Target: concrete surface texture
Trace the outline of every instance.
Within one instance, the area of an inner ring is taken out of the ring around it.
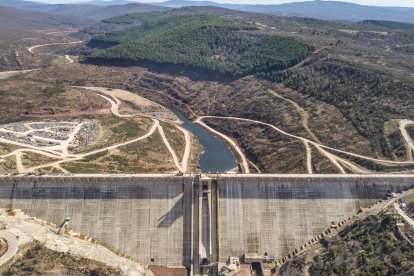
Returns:
[[[389,191],[400,191],[414,186],[414,177],[384,176],[350,176],[288,177],[290,176],[268,177],[263,176],[237,177],[224,176],[217,179],[218,193],[218,258],[220,262],[226,261],[229,256],[240,256],[247,252],[266,253],[270,256],[280,257],[289,253],[326,229],[332,222],[336,223],[355,214],[362,207],[368,207],[386,196]]]
[[[165,266],[184,265],[189,265],[189,252],[185,252],[190,246],[184,236],[190,236],[191,226],[186,224],[191,216],[191,177],[134,177],[104,178],[74,177],[34,178],[14,178],[0,179],[0,207],[20,209],[28,214],[59,225],[67,217],[71,218],[69,228],[76,232],[93,237],[135,259],[146,264],[152,263]]]
[[[107,248],[69,235],[59,235],[55,233],[57,229],[53,229],[43,221],[38,219],[33,218],[21,212],[16,210],[13,215],[8,215],[4,210],[0,209],[0,220],[5,226],[7,230],[0,232],[2,237],[6,238],[10,249],[6,254],[9,259],[15,254],[18,248],[23,246],[32,241],[37,240],[49,249],[60,252],[67,252],[77,256],[101,262],[113,267],[121,269],[124,275],[131,276],[152,276],[151,272],[139,263],[130,260],[119,256],[114,253]]]
[[[414,186],[414,176],[312,175],[220,175],[200,180],[192,175],[178,176],[164,175],[98,176],[86,176],[48,177],[0,177],[0,207],[21,209],[28,214],[60,225],[65,217],[71,217],[69,228],[76,232],[93,237],[144,264],[190,267],[205,256],[214,262],[224,262],[231,256],[238,256],[251,252],[282,257],[327,228],[332,221],[337,222],[355,214],[360,207],[368,207],[387,195],[388,191],[401,191]]]

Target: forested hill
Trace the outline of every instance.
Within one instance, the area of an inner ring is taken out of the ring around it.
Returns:
[[[105,20],[112,23],[122,23],[141,22],[140,26],[131,27],[121,31],[98,36],[92,39],[90,45],[93,46],[110,47],[104,50],[99,50],[86,57],[86,62],[101,63],[153,64],[164,65],[176,65],[222,73],[236,76],[240,76],[263,72],[285,69],[294,65],[301,61],[312,51],[313,47],[294,38],[266,35],[257,30],[254,24],[233,21],[215,15],[199,14],[176,15],[161,13],[135,14]]]

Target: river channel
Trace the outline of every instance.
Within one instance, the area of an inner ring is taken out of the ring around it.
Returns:
[[[200,163],[199,161],[200,168],[203,173],[214,173],[218,172],[222,173],[237,167],[237,160],[234,154],[229,147],[224,141],[217,137],[200,125],[191,121],[183,114],[177,111],[173,111],[182,122],[183,122],[182,126],[191,132],[196,137],[203,148],[203,152],[200,158]]]

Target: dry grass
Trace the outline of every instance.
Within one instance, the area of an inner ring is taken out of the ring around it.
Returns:
[[[25,167],[34,167],[50,163],[56,161],[60,160],[58,159],[52,158],[47,156],[30,152],[27,152],[23,154],[22,163]]]
[[[173,161],[158,132],[156,132],[151,136],[144,140],[133,143],[111,152],[106,152],[90,157],[84,162],[70,162],[62,164],[65,169],[73,173],[149,173],[160,172],[164,173],[178,170],[174,165]]]
[[[81,275],[85,276],[106,275],[110,276],[123,275],[119,269],[113,268],[101,263],[76,256],[69,253],[64,253],[51,250],[45,247],[38,242],[32,242],[24,248],[24,254],[21,256],[17,255],[17,259],[13,260],[13,263],[4,267],[0,270],[1,275],[9,276],[44,275]]]
[[[45,118],[49,119],[55,117],[72,117],[81,116],[87,114],[92,114],[99,113],[109,108],[109,103],[94,94],[83,92],[73,88],[63,88],[62,86],[27,80],[22,77],[15,77],[0,82],[0,104],[3,108],[0,119],[0,123],[4,123],[22,120],[30,118]]]

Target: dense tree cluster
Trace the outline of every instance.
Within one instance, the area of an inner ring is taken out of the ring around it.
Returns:
[[[155,20],[153,19],[158,19],[162,17],[164,13],[158,12],[148,12],[146,13],[135,13],[125,14],[123,15],[102,20],[103,23],[114,24],[132,24],[138,22],[142,23],[146,23]]]
[[[409,30],[414,30],[414,24],[399,22],[387,21],[371,20],[367,20],[362,22],[365,23],[373,25],[390,29]]]
[[[286,69],[302,60],[314,48],[296,39],[286,37],[245,34],[257,30],[252,24],[237,23],[215,15],[198,14],[200,15],[187,15],[161,16],[154,20],[147,20],[142,26],[129,28],[119,32],[111,33],[94,38],[92,42],[95,46],[99,44],[113,46],[108,49],[92,53],[86,60],[93,62],[130,62],[181,65],[208,70],[238,76],[274,70]]]

